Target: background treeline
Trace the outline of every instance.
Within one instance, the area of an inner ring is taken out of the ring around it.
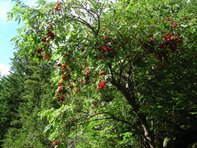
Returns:
[[[49,147],[51,144],[43,134],[43,131],[46,125],[46,122],[39,119],[38,113],[42,110],[46,109],[51,107],[51,100],[53,92],[52,91],[52,87],[50,81],[50,77],[52,69],[52,64],[39,64],[32,61],[27,55],[22,58],[17,56],[17,52],[12,61],[11,75],[5,77],[1,77],[0,82],[0,117],[0,131],[1,147],[5,147],[14,148],[18,147],[22,148],[33,147],[38,148],[45,147]]]

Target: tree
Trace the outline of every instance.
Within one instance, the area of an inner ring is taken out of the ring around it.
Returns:
[[[2,124],[1,130],[3,130],[1,138],[3,142],[0,146],[5,147],[47,147],[51,145],[43,134],[42,135],[45,126],[47,122],[39,120],[38,114],[40,110],[45,108],[49,108],[51,101],[47,98],[51,96],[51,87],[49,81],[48,81],[51,69],[51,65],[41,64],[37,64],[31,60],[26,56],[22,58],[17,56],[20,50],[15,55],[12,64],[12,74],[2,79],[2,84],[1,96],[0,98],[3,103],[2,106],[6,109],[3,109],[1,114]]]
[[[14,74],[10,74],[9,76],[5,76],[0,79],[0,103],[1,101],[0,109],[1,107],[0,114],[1,119],[0,122],[0,127],[1,131],[0,138],[0,146],[2,146],[2,141],[5,137],[5,135],[9,128],[15,127],[18,128],[20,127],[20,124],[12,122],[17,119],[18,119],[18,108],[21,101],[21,93],[23,92],[23,88],[21,87],[23,83],[23,79],[22,81],[21,77],[18,77]]]
[[[21,19],[25,24],[15,41],[16,45],[27,46],[30,48],[21,51],[21,55],[29,53],[36,61],[45,62],[56,62],[56,66],[52,80],[57,87],[55,97],[60,107],[56,106],[52,109],[44,110],[41,116],[47,117],[49,124],[46,128],[45,132],[49,134],[49,140],[59,140],[58,144],[63,147],[67,145],[74,145],[84,147],[95,147],[99,144],[108,147],[113,147],[117,145],[120,147],[139,146],[154,148],[163,146],[163,140],[166,146],[166,139],[172,139],[178,135],[183,128],[188,129],[187,127],[192,128],[196,119],[196,82],[196,64],[195,60],[196,54],[196,28],[195,26],[196,22],[195,15],[196,11],[193,7],[196,2],[192,1],[188,2],[183,0],[175,1],[168,0],[164,1],[128,1],[121,0],[116,2],[91,0],[71,0],[52,3],[47,3],[41,0],[36,8],[30,8],[19,2],[13,9],[11,15],[17,15],[17,19]],[[104,133],[100,137],[98,133]]]

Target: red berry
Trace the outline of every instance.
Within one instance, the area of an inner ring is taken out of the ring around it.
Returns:
[[[63,71],[67,70],[67,65],[65,64],[62,65],[62,69]]]
[[[63,64],[59,63],[58,62],[57,67],[61,67],[62,65]]]
[[[83,83],[85,82],[84,79],[80,79],[80,83],[84,84]]]
[[[106,82],[107,81],[103,80],[98,84],[98,90],[103,90],[101,89],[105,88],[106,84]]]
[[[55,10],[58,11],[62,10],[61,9],[61,4],[60,6],[61,3],[60,2],[56,2]]]
[[[64,80],[65,81],[67,77],[65,76],[67,75],[62,75],[62,80]]]
[[[72,85],[71,83],[69,86],[70,89],[73,89],[74,87],[73,83]]]
[[[89,70],[86,74],[87,77],[88,75],[88,78],[91,74],[91,72]]]
[[[57,97],[63,102],[65,99],[65,98],[66,97],[62,96]],[[56,145],[58,145],[57,143]],[[54,145],[55,145],[55,144],[54,143]]]
[[[63,82],[61,80],[58,84],[59,87],[63,86]]]
[[[58,87],[57,93],[61,93],[63,91],[62,87]]]
[[[49,58],[49,55],[46,54],[46,56],[45,54],[43,58],[47,60],[49,60],[50,56]]]
[[[109,47],[104,45],[104,46],[101,47],[101,50],[109,52],[108,51],[111,49]]]
[[[175,28],[177,27],[177,22],[172,22],[172,27]]]
[[[82,90],[79,88],[77,88],[76,91],[79,92]]]
[[[60,6],[56,6],[55,10],[58,11],[62,10],[61,9],[61,7]]]
[[[171,38],[171,35],[169,34],[165,34],[164,39],[167,40]]]
[[[103,76],[107,73],[104,72],[101,72],[100,71],[99,76]]]
[[[52,39],[56,38],[55,37],[55,34],[52,32],[50,31],[46,34]]]
[[[165,41],[160,43],[160,48],[166,48],[168,46],[169,42],[170,41]]]
[[[40,53],[44,50],[41,48],[37,48],[37,52]]]
[[[43,42],[47,42],[47,37],[44,37],[40,40]]]
[[[167,16],[166,21],[170,21],[170,17],[168,17]]]
[[[58,139],[57,141],[56,139],[53,143],[53,145],[58,145],[59,143]]]
[[[110,40],[110,36],[105,36],[105,40]]]

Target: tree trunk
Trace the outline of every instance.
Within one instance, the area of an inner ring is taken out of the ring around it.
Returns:
[[[118,90],[122,92],[122,93],[125,97],[130,105],[132,106],[133,110],[133,111],[136,115],[140,124],[140,126],[143,132],[142,131],[143,135],[142,136],[147,144],[149,148],[155,148],[154,144],[154,140],[151,132],[148,125],[146,118],[144,114],[140,113],[140,107],[138,103],[137,104],[136,99],[135,97],[130,90],[122,85],[117,83],[113,81],[112,84],[117,87]]]
[[[150,148],[154,148],[155,146],[154,147],[154,142],[153,137],[150,131],[147,123],[146,120],[144,120],[144,119],[140,117],[139,120],[143,120],[145,121],[139,121],[141,122],[141,126],[143,130],[143,134],[145,134],[143,136],[145,137],[145,141],[149,146]]]

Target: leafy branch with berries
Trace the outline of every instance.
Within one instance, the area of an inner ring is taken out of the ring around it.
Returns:
[[[194,123],[190,120],[190,116],[196,106],[195,101],[197,86],[195,82],[196,78],[196,39],[196,25],[195,10],[191,8],[192,3],[181,0],[174,1],[168,0],[164,1],[125,1],[121,0],[115,1],[89,0],[67,0],[54,3],[46,3],[42,0],[36,8],[29,8],[22,5],[15,5],[22,11],[18,12],[23,21],[26,25],[22,27],[22,31],[14,40],[16,47],[20,49],[21,55],[29,55],[37,62],[43,64],[51,64],[53,68],[53,72],[51,76],[51,81],[55,89],[53,98],[49,98],[56,102],[53,108],[47,110],[41,111],[40,115],[42,119],[47,119],[48,125],[45,132],[56,147],[74,146],[81,147],[126,147],[142,147],[153,148],[162,146],[166,138],[173,139],[180,133],[182,125],[187,125],[192,128]],[[186,115],[182,115],[180,111],[186,112]],[[14,8],[12,13],[16,15]],[[171,145],[170,141],[165,145]],[[188,120],[181,120],[188,117]]]

